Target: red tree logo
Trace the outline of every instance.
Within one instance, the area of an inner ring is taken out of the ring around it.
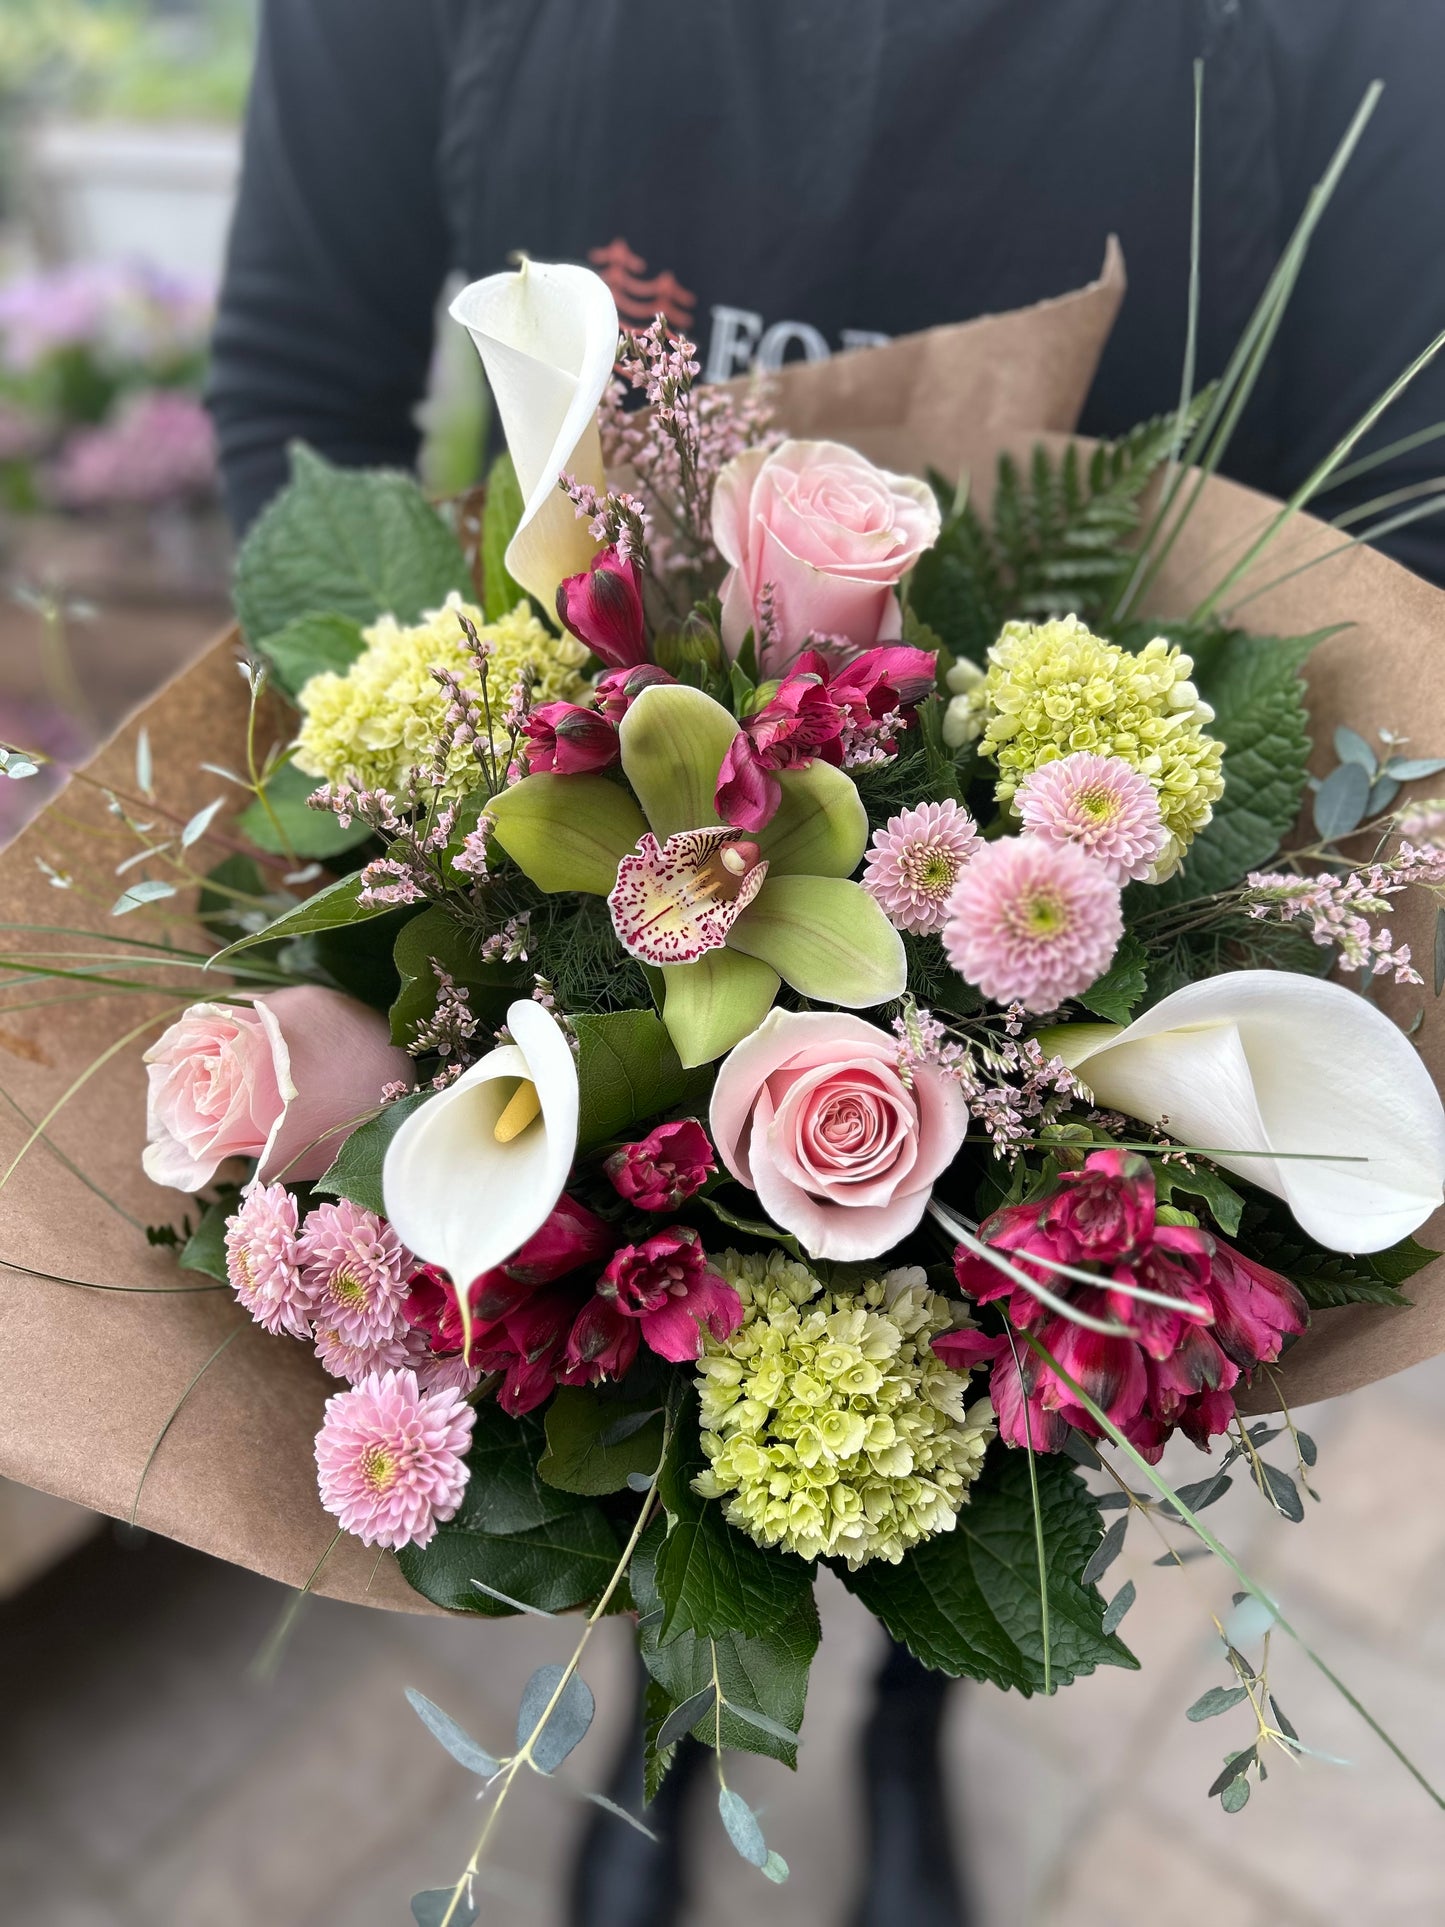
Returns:
[[[681,285],[670,270],[645,279],[647,263],[620,236],[604,246],[590,250],[587,257],[612,292],[620,316],[627,322],[645,326],[661,313],[671,327],[679,331],[690,331],[697,297]]]

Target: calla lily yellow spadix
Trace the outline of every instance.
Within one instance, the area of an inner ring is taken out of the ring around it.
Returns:
[[[578,266],[524,261],[519,270],[491,276],[463,287],[451,304],[450,315],[467,328],[480,355],[498,409],[524,501],[523,514],[506,552],[506,569],[545,609],[552,610],[561,579],[588,569],[596,545],[557,482],[563,470],[601,491],[606,488],[596,411],[611,377],[618,344],[618,317],[610,291],[598,275]]]
[[[1074,1069],[1100,1105],[1163,1127],[1179,1143],[1209,1150],[1213,1162],[1284,1200],[1305,1233],[1330,1250],[1367,1253],[1384,1249],[1417,1230],[1440,1204],[1445,1183],[1445,1112],[1428,1071],[1399,1027],[1357,993],[1340,985],[1284,971],[1237,971],[1185,987],[1167,997],[1126,1028],[1078,1023],[1044,1031],[1039,1044]]]
[[[509,1007],[507,1023],[513,1042],[498,1047],[407,1118],[391,1141],[382,1170],[386,1213],[403,1242],[425,1262],[445,1268],[460,1291],[476,1277],[504,1262],[543,1225],[564,1188],[575,1152],[578,1126],[578,1078],[570,1045],[557,1020],[536,1002],[521,1000]]]
[[[857,1009],[899,998],[907,984],[903,941],[870,895],[850,879],[867,846],[868,820],[855,785],[842,771],[816,761],[778,775],[783,801],[773,819],[744,845],[762,884],[748,880],[745,905],[734,918],[695,919],[697,954],[662,967],[665,1023],[685,1067],[718,1058],[755,1029],[770,1009],[782,979],[810,1000]],[[637,799],[601,775],[534,775],[500,793],[487,807],[496,841],[543,891],[613,894],[621,866],[649,833],[656,843],[648,889],[664,891],[672,863],[678,895],[675,928],[685,928],[693,876],[685,868],[690,851],[701,865],[720,856],[707,832],[723,828],[713,804],[719,769],[739,726],[724,707],[696,688],[675,684],[649,687],[631,706],[620,728],[621,767]]]

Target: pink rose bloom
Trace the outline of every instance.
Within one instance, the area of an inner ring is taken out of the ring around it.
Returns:
[[[187,1010],[144,1055],[148,1074],[146,1173],[156,1183],[191,1193],[208,1184],[227,1158],[257,1158],[260,1182],[283,1178],[302,1183],[323,1175],[350,1131],[378,1106],[384,1084],[416,1082],[411,1058],[391,1044],[387,1019],[351,998],[320,986],[297,986],[260,996],[247,1005],[200,1003]]]
[[[777,637],[774,650],[781,660],[759,660],[764,676],[781,674],[812,633],[843,639],[860,651],[900,636],[902,623],[895,585],[939,536],[940,512],[927,483],[881,470],[857,452],[838,443],[790,440],[772,449],[748,449],[724,466],[715,487],[712,515],[713,540],[730,568],[722,586],[722,636],[735,656],[749,627],[755,627],[758,599],[765,585],[771,584]]]
[[[870,1259],[884,1252],[918,1226],[936,1180],[956,1156],[968,1128],[967,1105],[956,1084],[934,1065],[919,1064],[908,1087],[899,1073],[897,1040],[858,1017],[828,1012],[794,1013],[776,1010],[724,1060],[716,1080],[711,1109],[712,1135],[723,1163],[735,1178],[755,1191],[772,1221],[795,1234],[811,1256],[844,1260]]]

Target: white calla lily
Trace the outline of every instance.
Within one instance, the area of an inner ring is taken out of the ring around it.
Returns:
[[[382,1171],[386,1214],[402,1241],[423,1260],[445,1269],[459,1288],[508,1259],[543,1225],[563,1191],[576,1148],[578,1125],[578,1076],[570,1045],[557,1020],[533,1000],[519,1000],[509,1008],[507,1022],[513,1043],[498,1047],[404,1120],[388,1148]]]
[[[1039,1042],[1077,1071],[1099,1105],[1166,1128],[1171,1139],[1209,1151],[1215,1163],[1283,1199],[1307,1234],[1329,1250],[1364,1253],[1382,1250],[1418,1229],[1441,1203],[1445,1177],[1445,1108],[1418,1053],[1394,1023],[1357,993],[1334,983],[1283,971],[1237,971],[1184,987],[1165,998],[1127,1027],[1081,1024],[1044,1031]]]
[[[467,328],[480,355],[498,409],[523,496],[523,514],[504,558],[510,575],[550,611],[561,579],[587,569],[597,546],[557,482],[564,470],[601,491],[606,488],[596,411],[612,374],[618,346],[618,318],[612,295],[599,276],[579,266],[524,261],[519,271],[501,273],[467,284],[452,302],[449,314]]]

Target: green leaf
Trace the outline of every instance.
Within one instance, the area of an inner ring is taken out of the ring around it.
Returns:
[[[1244,1208],[1244,1198],[1216,1170],[1198,1158],[1193,1158],[1193,1170],[1155,1160],[1154,1167],[1156,1198],[1163,1203],[1171,1203],[1177,1194],[1203,1203],[1223,1234],[1231,1238],[1237,1233]]]
[[[1283,1203],[1255,1198],[1246,1206],[1237,1239],[1243,1251],[1287,1277],[1298,1287],[1311,1311],[1331,1309],[1356,1302],[1405,1308],[1411,1302],[1398,1287],[1440,1255],[1409,1237],[1384,1251],[1371,1254],[1339,1254],[1316,1245],[1300,1229]]]
[[[454,535],[411,478],[395,471],[336,468],[301,443],[291,448],[292,480],[254,523],[237,559],[234,594],[237,614],[248,640],[257,647],[300,617],[317,612],[341,615],[367,625],[380,613],[392,613],[400,623],[415,621],[427,610],[441,605],[452,590],[473,593],[467,562]]]
[[[487,477],[481,532],[482,606],[487,622],[495,622],[526,600],[526,594],[505,569],[505,553],[524,512],[524,501],[510,453],[504,450],[493,464]]]
[[[344,829],[335,813],[309,809],[305,800],[318,788],[318,779],[305,775],[289,762],[277,769],[264,786],[271,813],[256,798],[239,817],[239,827],[257,848],[272,854],[293,854],[299,858],[326,859],[358,846],[372,835],[367,825],[355,817]],[[275,817],[289,845],[288,853],[271,817]]]
[[[459,1511],[425,1547],[409,1546],[397,1555],[405,1578],[422,1595],[450,1609],[491,1617],[508,1616],[514,1609],[472,1585],[474,1580],[544,1613],[565,1611],[598,1597],[613,1572],[618,1554],[617,1538],[597,1506],[542,1482],[536,1469],[543,1442],[542,1423],[532,1415],[513,1420],[489,1402],[478,1408],[468,1463],[469,1481]]]
[[[367,905],[358,901],[362,887],[361,872],[339,879],[261,929],[242,936],[210,960],[215,964],[256,944],[282,941],[368,921],[391,913],[392,906],[384,903]]]
[[[664,1539],[663,1522],[655,1521],[640,1540],[629,1574],[639,1614],[639,1649],[653,1684],[665,1697],[666,1714],[658,1720],[653,1743],[655,1751],[665,1716],[692,1701],[698,1705],[697,1718],[689,1724],[699,1739],[710,1746],[715,1738],[716,1716],[700,1697],[711,1690],[714,1653],[725,1705],[721,1715],[721,1737],[724,1748],[750,1751],[796,1765],[796,1744],[742,1718],[733,1708],[748,1709],[796,1735],[803,1720],[810,1665],[820,1640],[819,1622],[811,1588],[801,1593],[786,1613],[756,1633],[726,1632],[709,1639],[684,1630],[663,1641],[661,1631],[664,1602],[655,1577],[656,1560]],[[664,1702],[651,1699],[654,1711]]]
[[[207,1205],[196,1229],[182,1249],[176,1261],[181,1268],[197,1271],[223,1282],[229,1281],[224,1238],[226,1221],[235,1209],[234,1201],[229,1203],[214,1203]]]
[[[466,1769],[485,1779],[490,1779],[499,1769],[499,1760],[478,1744],[463,1727],[434,1702],[415,1689],[407,1688],[404,1694],[421,1721],[449,1754]]]
[[[677,1422],[660,1488],[668,1519],[668,1532],[656,1555],[653,1580],[664,1612],[657,1631],[663,1645],[684,1631],[712,1639],[731,1632],[758,1637],[787,1618],[802,1599],[811,1597],[812,1569],[787,1551],[766,1551],[726,1522],[720,1502],[699,1498],[690,1482],[705,1463],[698,1442],[696,1411],[691,1400]]]
[[[626,1489],[629,1474],[650,1474],[656,1466],[662,1449],[664,1425],[662,1411],[649,1412],[648,1406],[605,1395],[599,1388],[563,1388],[557,1391],[545,1415],[547,1448],[538,1465],[539,1476],[551,1485],[573,1493],[597,1496]],[[632,1413],[646,1421],[622,1438],[608,1438],[620,1421]]]
[[[411,1046],[419,1029],[436,1011],[438,986],[432,959],[449,972],[458,985],[468,990],[470,1008],[485,1024],[497,1029],[503,1023],[508,1005],[522,992],[522,980],[514,966],[482,961],[478,954],[478,939],[441,906],[432,906],[405,924],[395,940],[393,956],[401,987],[390,1009],[391,1041],[402,1049]]]
[[[323,673],[345,674],[365,647],[361,623],[341,614],[313,611],[288,622],[283,628],[260,638],[256,647],[270,664],[281,687],[295,701],[312,676]]]
[[[1127,1024],[1146,987],[1145,961],[1146,953],[1138,939],[1126,932],[1121,940],[1108,970],[1088,989],[1080,994],[1077,1001],[1093,1014],[1110,1022]]]
[[[532,1756],[540,1772],[553,1773],[584,1738],[595,1714],[595,1701],[589,1686],[574,1672],[563,1682],[565,1669],[555,1663],[536,1668],[523,1689],[516,1725],[516,1745],[519,1752],[531,1740]],[[550,1713],[546,1711],[561,1685],[562,1691]],[[538,1731],[538,1724],[545,1712],[548,1718]]]
[[[1186,1711],[1186,1718],[1192,1722],[1200,1722],[1223,1714],[1242,1702],[1248,1697],[1247,1688],[1237,1685],[1230,1687],[1213,1687],[1192,1704]]]
[[[661,1743],[662,1732],[674,1709],[669,1694],[655,1679],[649,1676],[644,1693],[644,1803],[650,1806],[656,1798],[676,1756],[676,1742]],[[628,1576],[636,1573],[636,1554]],[[639,1630],[639,1646],[644,1636]]]
[[[651,1011],[630,1011],[576,1016],[573,1021],[578,1042],[579,1114],[578,1151],[587,1151],[676,1106],[700,1089],[698,1080],[682,1065],[664,1023]]]
[[[768,1861],[768,1849],[756,1815],[746,1801],[731,1788],[721,1786],[718,1795],[719,1813],[732,1844],[741,1857],[750,1864],[761,1869]]]
[[[342,1144],[331,1166],[314,1184],[315,1191],[345,1198],[380,1216],[386,1215],[381,1173],[386,1152],[399,1127],[431,1094],[424,1091],[389,1102],[377,1115],[358,1127]]]
[[[473,1927],[478,1919],[478,1908],[464,1893],[454,1903],[454,1887],[420,1891],[412,1896],[410,1905],[416,1927],[441,1927],[444,1921],[448,1927]]]
[[[1297,817],[1305,785],[1310,744],[1307,713],[1299,668],[1322,637],[1318,634],[1281,640],[1229,630],[1196,645],[1196,681],[1217,712],[1208,732],[1224,742],[1224,794],[1214,806],[1213,819],[1195,840],[1180,872],[1160,885],[1136,885],[1125,902],[1156,909],[1229,888],[1272,858]]]
[[[1029,1695],[1044,1688],[1043,1651],[1038,1568],[1028,1470],[1023,1451],[994,1448],[953,1529],[912,1549],[896,1567],[878,1561],[841,1576],[846,1585],[920,1661],[947,1674],[972,1676]],[[1050,1650],[1053,1681],[1062,1685],[1105,1664],[1136,1668],[1138,1663],[1116,1635],[1104,1633],[1104,1605],[1097,1591],[1079,1577],[1100,1543],[1099,1510],[1075,1468],[1056,1457],[1039,1456],[1036,1463],[1049,1584]]]
[[[1366,813],[1370,798],[1371,785],[1369,772],[1357,762],[1347,761],[1342,763],[1326,777],[1314,795],[1313,818],[1317,833],[1324,841],[1332,841],[1348,834],[1359,826]]]
[[[794,1235],[780,1230],[769,1221],[736,1213],[723,1204],[712,1193],[700,1193],[697,1202],[703,1205],[723,1224],[733,1230],[778,1244],[800,1259],[804,1257],[802,1249]]]

